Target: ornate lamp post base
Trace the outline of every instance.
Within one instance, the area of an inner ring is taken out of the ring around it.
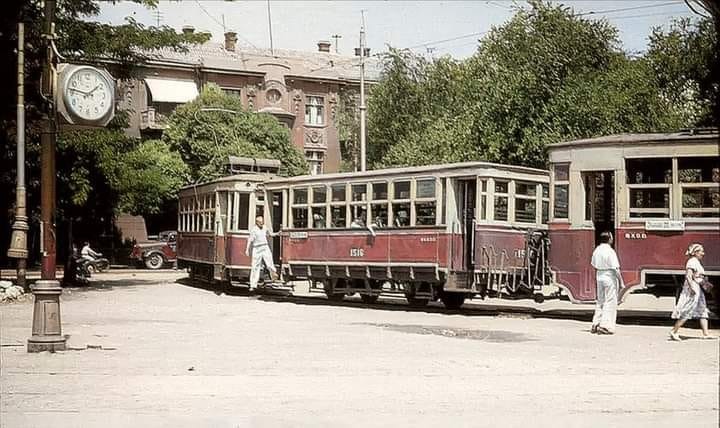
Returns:
[[[66,348],[66,338],[62,336],[59,298],[62,290],[58,281],[54,280],[39,280],[31,288],[35,298],[33,312],[32,336],[28,341],[27,351],[31,353],[46,351],[54,352],[57,351],[64,351]]]

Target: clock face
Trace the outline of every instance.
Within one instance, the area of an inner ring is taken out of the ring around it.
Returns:
[[[86,121],[96,121],[101,119],[107,115],[113,107],[114,99],[114,88],[109,80],[100,71],[90,67],[80,67],[69,75],[66,81],[64,89],[64,98],[67,109],[76,116]]]

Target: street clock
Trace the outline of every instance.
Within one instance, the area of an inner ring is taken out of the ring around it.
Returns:
[[[107,125],[113,117],[115,112],[115,81],[109,73],[103,69],[85,65],[62,64],[58,68],[58,85],[55,99],[58,111],[69,124],[103,127]]]

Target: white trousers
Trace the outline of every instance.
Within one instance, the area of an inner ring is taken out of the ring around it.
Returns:
[[[618,284],[617,277],[614,271],[608,270],[603,271],[598,271],[596,276],[597,286],[597,297],[595,310],[592,324],[606,329],[611,332],[615,332],[617,314],[618,296]]]
[[[263,263],[272,272],[276,272],[272,254],[268,245],[252,248],[251,270],[250,277],[250,288],[256,288],[261,273],[263,268]]]

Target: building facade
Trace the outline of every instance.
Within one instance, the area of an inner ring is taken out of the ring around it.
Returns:
[[[303,52],[283,50],[269,50],[237,47],[237,34],[230,32],[225,34],[225,43],[208,43],[191,47],[186,54],[164,49],[143,67],[139,78],[121,83],[119,108],[131,111],[128,134],[140,137],[157,138],[166,126],[166,118],[178,106],[193,100],[205,84],[214,83],[229,95],[238,97],[247,110],[271,114],[289,128],[292,142],[305,153],[312,174],[338,171],[341,163],[340,143],[336,117],[341,92],[348,89],[359,93],[360,75],[360,57],[343,56],[330,52],[330,42],[320,41],[316,52]],[[379,75],[378,62],[366,59],[365,77],[368,84],[376,81]],[[193,31],[185,27],[182,31]]]

